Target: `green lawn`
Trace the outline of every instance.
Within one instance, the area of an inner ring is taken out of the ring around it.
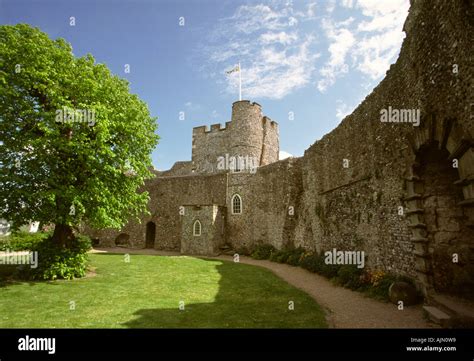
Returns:
[[[175,257],[132,255],[128,264],[124,260],[124,255],[100,254],[90,254],[90,265],[95,268],[96,276],[69,281],[6,283],[0,285],[0,328],[183,328],[228,328],[313,328],[326,327],[323,311],[310,296],[286,283],[268,270],[259,267],[218,260],[207,260],[189,257]],[[185,310],[179,310],[179,301],[184,301]],[[289,310],[289,301],[294,301],[294,310]],[[75,310],[70,309],[71,302],[75,302]]]

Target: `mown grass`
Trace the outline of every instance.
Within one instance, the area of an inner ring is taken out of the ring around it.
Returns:
[[[131,255],[129,263],[125,262],[125,255],[90,254],[90,265],[95,269],[96,275],[70,281],[32,282],[6,282],[0,288],[0,328],[318,328],[327,326],[323,311],[310,296],[286,283],[268,270],[254,266],[218,260],[210,260],[188,257],[172,257],[141,255]],[[294,302],[294,310],[289,309],[289,301]],[[180,301],[184,301],[184,310],[179,309]]]

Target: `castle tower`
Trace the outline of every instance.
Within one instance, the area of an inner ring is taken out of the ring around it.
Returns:
[[[260,166],[272,163],[278,160],[279,146],[278,124],[267,117],[262,116],[261,105],[245,100],[234,102],[232,108],[232,117],[231,121],[226,123],[224,128],[219,124],[214,124],[209,128],[202,126],[193,128],[192,159],[192,169],[197,173],[212,173],[218,171],[218,159],[221,157],[242,157],[247,159],[251,158],[253,166]]]
[[[258,166],[269,164],[278,160],[279,148],[278,123],[272,121],[267,117],[262,116],[261,106],[257,103],[252,103],[247,100],[233,102],[232,110],[232,137],[229,142],[230,150],[230,154],[235,156],[252,157],[257,160]]]

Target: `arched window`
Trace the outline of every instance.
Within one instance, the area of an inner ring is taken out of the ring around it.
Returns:
[[[201,236],[201,228],[202,230],[201,224],[199,220],[196,220],[193,225],[193,236]]]
[[[242,200],[240,195],[236,194],[232,197],[231,204],[232,202],[232,214],[241,214],[242,212]]]

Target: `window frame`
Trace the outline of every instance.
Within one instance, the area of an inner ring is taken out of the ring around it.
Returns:
[[[231,214],[235,215],[239,215],[243,213],[243,204],[242,197],[237,193],[235,193],[231,198]],[[235,212],[234,203],[235,198],[238,198],[239,200],[239,212]]]
[[[193,223],[193,235],[194,237],[198,237],[202,235],[202,224],[197,218]],[[199,224],[199,233],[196,232],[196,225]]]

